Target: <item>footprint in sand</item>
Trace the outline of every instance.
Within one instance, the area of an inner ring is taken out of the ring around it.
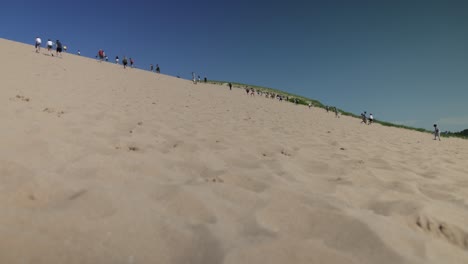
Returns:
[[[415,217],[414,221],[417,227],[428,234],[431,234],[436,236],[442,238],[448,242],[464,250],[468,250],[468,233],[464,230],[454,225],[440,221],[431,217],[421,214],[420,214]]]
[[[80,190],[74,193],[68,197],[68,200],[74,200],[85,194],[86,194],[87,190],[85,189],[81,189],[83,190]]]
[[[218,170],[212,169],[204,166],[202,167],[201,167],[199,172],[200,178],[204,180],[205,182],[220,183],[224,183],[224,179],[223,179],[220,177],[226,173],[226,171],[224,170]]]
[[[336,177],[334,178],[328,179],[329,182],[331,182],[344,185],[352,185],[353,183],[349,179],[341,177]]]
[[[205,179],[206,182],[221,183],[224,183],[224,180],[218,177],[214,177],[210,179],[206,178],[208,179]]]
[[[14,100],[19,101],[29,102],[30,100],[30,98],[20,95],[16,95],[15,98],[10,98],[10,100]]]
[[[129,151],[136,152],[140,150],[137,146],[129,146],[128,149]]]
[[[57,117],[61,117],[61,116],[66,113],[63,111],[56,111],[56,110],[52,108],[47,108],[47,107],[43,109],[43,112],[50,113],[56,113]]]
[[[129,134],[130,132],[131,134],[135,132],[136,128],[135,126],[133,129],[129,130]],[[142,123],[141,121],[137,123],[138,126],[142,126],[143,125],[143,121]]]
[[[130,145],[128,146],[123,148],[120,146],[115,146],[114,148],[117,150],[126,149],[130,152],[138,152],[142,150],[138,147],[134,145]]]

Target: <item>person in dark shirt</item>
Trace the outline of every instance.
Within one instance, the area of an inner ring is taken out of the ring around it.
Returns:
[[[122,61],[124,68],[125,69],[128,63],[126,56],[125,55]]]
[[[58,57],[60,53],[60,56],[63,50],[63,46],[61,42],[59,41],[61,40],[56,40],[56,54]]]
[[[361,114],[361,119],[362,119],[361,123],[367,124],[367,112],[366,111],[362,113]]]

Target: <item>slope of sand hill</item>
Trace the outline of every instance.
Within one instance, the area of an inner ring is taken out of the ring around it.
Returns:
[[[70,264],[101,263],[191,263],[196,264],[283,263],[412,263],[468,263],[468,141],[453,138],[435,142],[430,134],[377,125],[367,126],[350,117],[335,118],[332,113],[260,97],[248,97],[243,90],[203,84],[194,85],[189,81],[134,69],[124,70],[121,66],[67,54],[61,58],[46,56],[44,48],[38,55],[31,46],[0,39],[1,66],[0,117],[2,122],[0,160],[0,263],[66,263]]]

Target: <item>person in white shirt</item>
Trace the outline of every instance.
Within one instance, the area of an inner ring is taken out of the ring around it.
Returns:
[[[37,53],[40,51],[42,40],[41,42],[41,38],[37,37],[36,36],[35,45],[36,51]]]
[[[440,137],[440,131],[438,127],[437,128],[437,124],[432,125],[434,126],[434,140],[440,139],[439,140],[439,141],[441,140]]]
[[[368,125],[372,124],[374,120],[372,113],[370,113],[369,118],[369,120]]]
[[[193,84],[197,84],[195,74],[196,73],[192,72],[192,78]]]
[[[53,43],[49,38],[47,42],[47,44],[46,42],[48,52],[51,54],[52,54],[52,51]]]

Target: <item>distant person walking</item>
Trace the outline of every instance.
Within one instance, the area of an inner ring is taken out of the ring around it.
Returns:
[[[80,56],[81,56],[81,54],[80,50],[78,50],[77,55]]]
[[[434,140],[438,140],[437,139],[440,141],[441,140],[440,135],[440,131],[437,125],[437,124],[432,125],[434,126]]]
[[[101,63],[104,59],[105,57],[105,54],[103,50],[101,49],[99,49],[98,54],[98,56]]]
[[[153,64],[151,64],[150,67],[150,71],[152,72],[154,68]]]
[[[205,75],[204,80],[204,82],[207,83],[207,77]]]
[[[156,64],[156,73],[160,73],[160,68],[158,64]]]
[[[59,39],[58,41],[57,39],[56,44],[56,54],[57,56],[61,55],[63,48],[62,44]]]
[[[35,45],[36,53],[39,53],[41,47],[42,41],[40,37],[36,37],[35,41]]]
[[[195,78],[195,74],[196,73],[192,72],[192,78],[193,84],[197,84],[196,77]]]
[[[132,69],[134,65],[134,61],[131,57],[130,60],[130,65]]]
[[[48,53],[49,51],[49,54],[53,56],[52,50],[53,46],[53,42],[49,39],[48,38],[47,44],[46,42]]]
[[[335,117],[337,118],[341,117],[339,115],[339,112],[336,107],[334,107]]]
[[[128,63],[126,56],[124,56],[123,60],[122,60],[124,68],[125,69]]]
[[[230,90],[232,90],[232,83],[229,83],[228,85]]]
[[[368,125],[372,124],[374,120],[373,114],[371,113],[370,112],[368,123]]]
[[[117,56],[116,55],[115,60],[116,64],[119,64],[119,57]]]
[[[367,124],[367,115],[366,117],[367,113],[366,111],[362,113],[361,112],[361,116],[362,120],[361,123]]]

